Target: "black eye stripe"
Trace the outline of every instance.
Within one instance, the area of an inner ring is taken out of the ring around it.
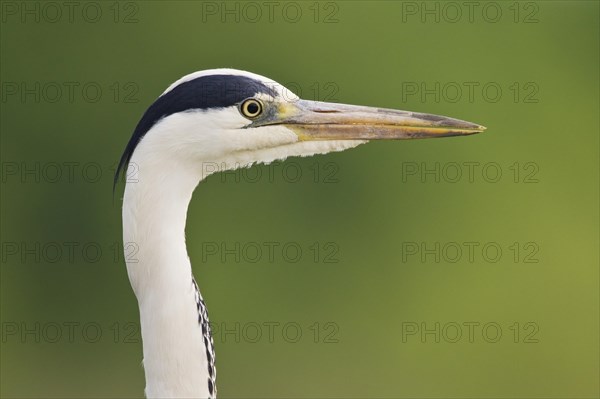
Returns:
[[[145,112],[135,129],[120,160],[114,179],[113,190],[118,180],[120,172],[125,170],[137,145],[148,131],[161,119],[170,115],[192,109],[204,109],[229,107],[238,104],[242,101],[259,93],[263,93],[275,97],[277,93],[273,88],[260,81],[249,77],[237,75],[207,75],[181,83],[168,92],[160,96]]]

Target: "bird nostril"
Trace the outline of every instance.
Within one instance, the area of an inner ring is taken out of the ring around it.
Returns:
[[[318,109],[314,109],[313,112],[320,113],[338,113],[341,111],[335,110],[330,110]]]

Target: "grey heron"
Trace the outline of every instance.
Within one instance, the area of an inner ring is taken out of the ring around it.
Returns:
[[[192,73],[178,80],[166,89],[146,111],[134,131],[121,158],[115,177],[115,185],[122,171],[127,175],[122,204],[123,238],[124,244],[135,243],[138,251],[135,260],[127,260],[128,275],[139,306],[146,385],[145,393],[148,398],[215,398],[217,393],[214,346],[206,307],[193,275],[185,241],[185,230],[187,210],[195,187],[208,174],[204,164],[218,165],[215,172],[281,160],[293,156],[310,156],[353,148],[370,140],[391,139],[407,139],[469,135],[481,132],[486,128],[477,124],[442,116],[397,110],[302,100],[281,85],[260,75],[233,69],[214,69]]]

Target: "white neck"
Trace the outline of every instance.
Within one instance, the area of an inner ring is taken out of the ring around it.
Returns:
[[[139,304],[147,397],[207,398],[212,396],[209,391],[209,378],[214,387],[214,373],[212,380],[209,373],[209,364],[214,371],[214,356],[204,305],[194,286],[190,261],[187,254],[185,240],[185,228],[187,209],[194,189],[201,179],[201,174],[190,165],[179,159],[166,165],[164,157],[161,162],[143,161],[153,157],[134,157],[129,168],[123,203],[123,232],[128,274]],[[208,352],[205,340],[210,343]]]
[[[247,122],[234,107],[211,111],[210,118],[203,111],[174,114],[158,122],[138,144],[129,165],[123,205],[123,230],[125,247],[137,250],[135,256],[126,251],[128,274],[139,303],[146,379],[146,396],[151,397],[210,397],[209,382],[214,386],[214,354],[207,320],[204,304],[195,289],[185,243],[185,229],[187,209],[194,189],[208,171],[205,166],[212,165],[211,172],[249,166],[256,162],[270,162],[292,156],[306,156],[344,150],[359,145],[364,141],[300,141],[292,131],[284,127],[274,126],[245,130],[241,129]],[[235,122],[233,127],[223,127]]]

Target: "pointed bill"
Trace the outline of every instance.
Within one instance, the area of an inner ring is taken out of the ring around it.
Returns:
[[[390,109],[303,100],[299,100],[291,103],[282,103],[277,111],[267,119],[260,122],[260,126],[269,125],[284,125],[294,131],[301,140],[391,140],[429,138],[470,135],[482,132],[487,128],[478,124],[444,116]]]

